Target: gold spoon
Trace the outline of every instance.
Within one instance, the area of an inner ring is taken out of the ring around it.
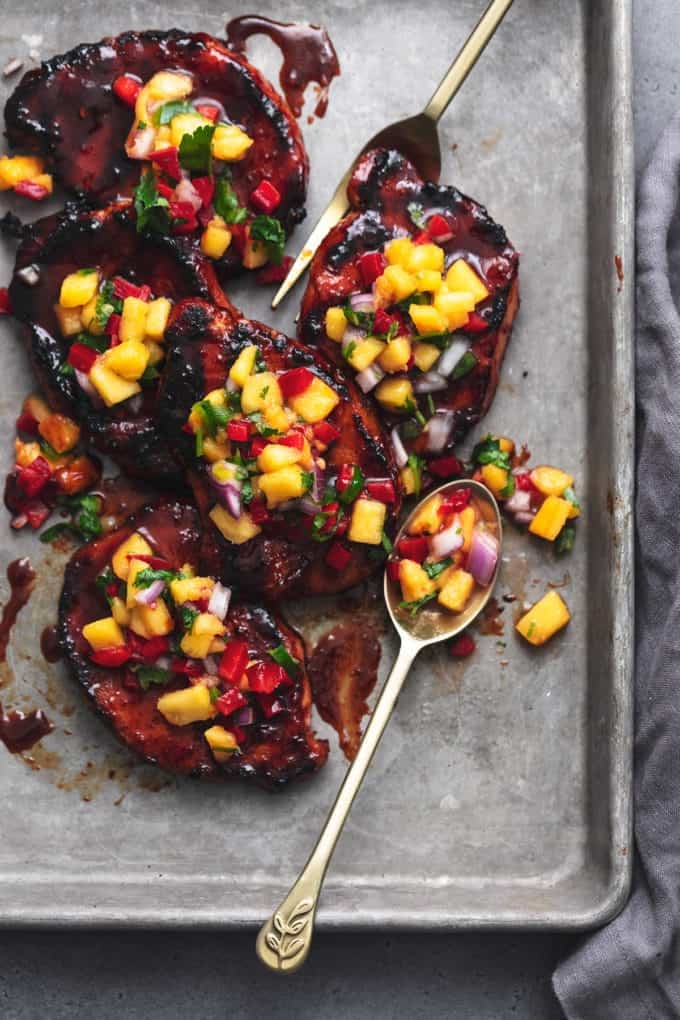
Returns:
[[[437,125],[439,120],[466,79],[512,4],[513,0],[492,0],[461,49],[423,111],[419,114],[391,124],[380,131],[365,144],[339,183],[330,201],[296,259],[272,301],[272,307],[276,308],[307,268],[321,242],[347,211],[349,204],[346,191],[356,162],[368,150],[376,148],[395,148],[412,162],[424,180],[439,181],[441,165],[441,156]]]
[[[400,649],[392,670],[382,689],[354,760],[349,767],[316,845],[297,880],[284,900],[259,931],[255,950],[265,965],[280,973],[295,972],[305,962],[311,946],[315,916],[324,878],[338,839],[415,657],[422,648],[459,634],[473,622],[487,604],[496,581],[500,556],[493,577],[487,589],[476,586],[469,604],[461,614],[424,609],[414,617],[399,609],[400,595],[397,583],[389,579],[386,571],[384,581],[384,595],[389,614],[400,638]],[[421,506],[438,492],[445,496],[462,487],[471,489],[479,510],[501,545],[502,527],[498,505],[486,486],[474,481],[464,479],[448,483],[431,493],[415,507],[396,536],[398,542]]]

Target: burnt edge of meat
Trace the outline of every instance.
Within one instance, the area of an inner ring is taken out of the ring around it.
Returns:
[[[492,295],[478,308],[488,321],[489,331],[469,337],[470,347],[477,359],[476,367],[442,393],[432,393],[435,407],[454,411],[454,427],[448,449],[457,443],[486,414],[496,390],[502,362],[519,304],[518,266],[520,258],[508,239],[504,228],[490,217],[486,209],[454,187],[423,181],[407,158],[393,150],[377,149],[366,153],[358,163],[348,187],[351,211],[325,238],[312,261],[307,288],[302,299],[298,335],[303,342],[320,348],[333,360],[340,364],[339,345],[325,337],[325,310],[353,292],[365,290],[358,273],[358,255],[381,247],[394,236],[415,235],[421,230],[412,218],[408,207],[417,206],[424,218],[438,212],[451,215],[459,229],[453,239],[443,245],[451,261],[467,254],[485,262],[487,281],[493,285]],[[379,413],[389,427],[404,420],[381,409]],[[423,453],[423,436],[405,445]]]
[[[82,44],[41,64],[24,75],[5,105],[6,134],[11,147],[43,155],[60,182],[71,192],[84,197],[97,206],[131,194],[138,181],[142,164],[125,156],[124,143],[135,113],[115,96],[111,85],[117,77],[128,72],[145,81],[160,69],[183,69],[195,75],[200,95],[221,101],[234,122],[242,125],[256,141],[246,159],[233,165],[233,185],[242,205],[263,176],[271,180],[283,196],[276,213],[288,233],[304,216],[309,162],[299,126],[282,98],[260,72],[242,56],[229,50],[224,42],[206,34],[176,30],[128,32],[90,44]],[[220,275],[230,275],[242,268],[233,251],[228,251],[219,264]]]
[[[61,337],[53,310],[63,277],[75,269],[97,264],[107,278],[119,274],[139,284],[148,283],[156,293],[177,300],[194,293],[209,298],[232,309],[218,284],[209,261],[177,244],[173,237],[141,237],[136,233],[134,215],[130,203],[120,202],[92,214],[74,206],[61,213],[37,221],[26,227],[18,250],[9,294],[15,316],[24,324],[31,361],[40,384],[53,407],[76,418],[86,430],[87,436],[98,450],[112,457],[122,468],[133,476],[151,478],[165,484],[182,484],[181,476],[156,419],[156,387],[144,387],[144,402],[138,413],[131,412],[127,401],[111,408],[95,407],[73,376],[61,373],[69,343]],[[21,270],[34,265],[40,274],[34,286],[22,279]]]
[[[276,601],[283,597],[335,594],[358,584],[382,566],[369,556],[369,547],[353,546],[354,562],[341,574],[326,566],[323,558],[329,546],[296,536],[263,533],[239,546],[226,541],[207,516],[217,499],[208,480],[206,466],[195,458],[194,438],[182,430],[193,405],[213,389],[223,386],[229,369],[243,346],[257,344],[267,367],[274,370],[289,369],[302,364],[313,365],[318,375],[339,392],[342,400],[331,417],[342,430],[342,438],[330,448],[327,459],[332,469],[344,461],[358,463],[367,477],[396,477],[393,455],[373,408],[349,377],[342,375],[328,360],[317,352],[256,321],[241,319],[235,322],[224,312],[199,301],[187,300],[175,308],[167,336],[167,354],[159,404],[161,422],[179,462],[184,466],[204,522],[204,560],[229,583],[245,593]],[[386,532],[393,534],[399,506],[388,507]]]
[[[58,638],[67,663],[99,713],[110,723],[120,741],[147,761],[171,773],[205,779],[246,778],[268,789],[281,789],[294,779],[319,771],[328,756],[328,742],[317,739],[311,728],[311,696],[303,642],[298,634],[268,609],[250,604],[233,604],[227,618],[230,634],[245,639],[256,654],[282,643],[304,665],[293,686],[285,690],[290,711],[254,725],[243,752],[220,764],[215,761],[202,735],[210,722],[175,728],[155,708],[162,693],[175,687],[129,690],[122,684],[125,670],[100,668],[89,660],[87,641],[81,636],[84,624],[109,612],[105,599],[94,583],[97,575],[109,564],[114,550],[136,529],[140,529],[155,550],[179,568],[185,561],[198,562],[200,546],[200,520],[195,508],[182,502],[166,500],[142,510],[120,530],[82,546],[67,564],[59,605]]]

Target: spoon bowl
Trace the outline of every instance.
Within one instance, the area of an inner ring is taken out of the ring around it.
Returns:
[[[401,607],[398,583],[385,574],[384,591],[387,609],[400,638],[400,649],[393,668],[380,693],[355,758],[349,767],[317,842],[300,875],[287,896],[261,929],[256,940],[256,953],[267,967],[280,973],[289,973],[301,968],[310,950],[316,912],[325,875],[338,839],[415,657],[422,648],[459,634],[481,613],[490,598],[498,573],[502,532],[500,513],[495,499],[486,487],[472,480],[460,479],[443,485],[422,499],[407,518],[398,533],[396,543],[402,538],[416,514],[437,494],[448,495],[457,490],[470,489],[485,527],[494,533],[498,541],[499,551],[493,574],[487,586],[476,586],[464,610],[458,614],[426,605],[413,617]]]

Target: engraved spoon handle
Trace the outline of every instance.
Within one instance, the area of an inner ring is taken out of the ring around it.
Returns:
[[[311,946],[316,909],[326,871],[341,832],[385,728],[412,663],[422,645],[404,633],[398,655],[391,672],[382,689],[354,760],[349,767],[319,838],[300,875],[287,896],[259,932],[256,943],[256,952],[265,965],[278,972],[293,972],[303,965]]]
[[[485,12],[461,49],[422,113],[433,120],[438,121],[468,76],[512,4],[514,0],[492,0]]]

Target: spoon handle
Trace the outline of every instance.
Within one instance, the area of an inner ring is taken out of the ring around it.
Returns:
[[[293,972],[302,966],[310,950],[316,911],[325,874],[340,834],[391,714],[406,677],[420,645],[408,636],[404,634],[396,662],[382,689],[354,760],[349,767],[317,842],[300,875],[287,896],[259,932],[256,943],[256,952],[265,965],[278,972]]]
[[[424,114],[436,122],[443,114],[481,55],[512,4],[513,0],[492,0],[487,9],[461,49],[424,110]]]

